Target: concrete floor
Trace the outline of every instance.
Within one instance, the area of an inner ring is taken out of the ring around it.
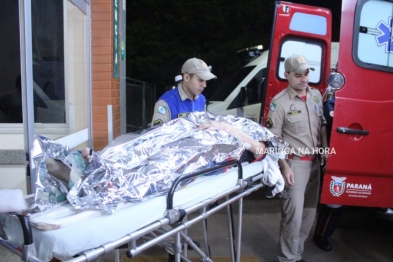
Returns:
[[[329,239],[333,247],[333,251],[325,252],[316,247],[310,238],[306,241],[303,259],[309,262],[341,261],[346,262],[377,262],[392,261],[393,253],[393,222],[377,219],[373,210],[368,208],[346,207],[343,219],[334,235]],[[276,257],[280,219],[279,199],[265,199],[263,189],[246,197],[244,201],[241,255],[246,256],[255,256],[262,262],[270,262],[277,261]],[[212,256],[229,256],[229,246],[227,228],[227,214],[221,211],[207,219],[209,243]],[[189,236],[203,245],[202,230],[202,222],[189,229]],[[163,248],[154,247],[147,250],[142,254],[154,256],[166,254]],[[0,261],[12,262],[21,260],[17,258],[6,257],[10,252],[0,249]],[[114,261],[114,254],[109,253],[99,261]],[[188,251],[191,258],[196,256],[195,251]],[[237,223],[237,217],[236,211],[234,216]],[[236,204],[233,209],[237,210]],[[122,250],[121,255],[126,251]]]

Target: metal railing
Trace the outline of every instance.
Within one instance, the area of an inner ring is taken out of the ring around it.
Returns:
[[[153,115],[154,107],[156,100],[156,86],[150,83],[130,78],[126,78],[126,120],[127,132],[132,132],[141,130],[147,128],[151,120]]]

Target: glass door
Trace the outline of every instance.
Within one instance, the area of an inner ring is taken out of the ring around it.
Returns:
[[[24,15],[24,26],[21,30],[24,34],[23,45],[25,52],[25,65],[22,59],[22,76],[25,80],[26,91],[24,109],[24,127],[26,153],[31,152],[34,135],[39,134],[77,149],[87,146],[91,146],[90,142],[91,111],[90,44],[90,7],[85,1],[75,0],[54,1],[50,0],[24,0],[21,9]],[[35,193],[35,167],[30,157],[28,169],[28,180],[30,175],[31,192]],[[31,12],[31,19],[29,19],[29,8]]]
[[[0,188],[22,189],[26,193],[33,193],[35,186],[34,164],[29,158],[35,134],[39,134],[68,145],[72,148],[79,148],[90,145],[91,107],[91,64],[90,51],[91,47],[90,36],[91,29],[90,22],[90,6],[85,0],[65,0],[61,1],[45,0],[2,0],[0,7],[0,14],[3,21],[0,26],[0,34],[5,37],[0,38],[0,45],[2,49],[0,56],[0,73],[2,81],[0,88]]]

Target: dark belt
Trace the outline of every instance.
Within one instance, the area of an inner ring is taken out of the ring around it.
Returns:
[[[288,157],[286,158],[296,160],[308,161],[312,161],[314,158],[313,154],[312,156],[305,156],[301,157],[293,155],[288,155]]]

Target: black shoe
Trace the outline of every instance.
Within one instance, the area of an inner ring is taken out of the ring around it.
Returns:
[[[175,262],[176,260],[175,259],[175,255],[169,254],[168,252],[168,262]]]
[[[328,252],[331,251],[332,251],[332,247],[329,242],[328,242],[326,238],[322,237],[322,238],[314,236],[313,238],[313,242],[317,245],[316,246],[323,250]]]
[[[306,262],[306,261],[302,259],[300,260],[294,261],[297,262]]]

